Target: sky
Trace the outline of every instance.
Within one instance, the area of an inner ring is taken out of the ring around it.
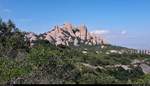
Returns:
[[[75,25],[79,25],[84,24],[88,27],[88,31],[98,33],[104,37],[110,44],[123,46],[126,47],[140,49],[150,49],[150,0],[0,0],[0,16],[5,22],[6,20],[11,19],[15,23],[17,27],[24,31],[31,31],[37,33],[41,33],[45,32],[50,31],[53,26],[57,25],[61,25],[65,23],[65,22],[69,22]]]

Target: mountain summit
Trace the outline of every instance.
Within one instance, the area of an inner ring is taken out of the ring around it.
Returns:
[[[69,45],[79,46],[80,44],[91,45],[100,45],[104,43],[103,38],[99,35],[89,32],[88,31],[86,26],[85,25],[81,25],[76,27],[69,23],[66,23],[61,26],[54,26],[54,27],[51,31],[41,34],[40,34],[39,38],[42,39],[47,40],[51,43],[56,45],[56,46],[60,45],[71,46]],[[28,39],[29,37],[30,41],[31,42],[37,39],[37,35],[36,37],[35,34],[32,33],[28,33],[27,36]]]

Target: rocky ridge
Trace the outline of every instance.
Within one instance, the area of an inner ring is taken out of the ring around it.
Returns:
[[[60,45],[71,46],[69,45],[79,46],[80,44],[93,45],[99,45],[104,44],[103,38],[100,37],[102,36],[92,33],[88,32],[87,27],[85,25],[81,25],[77,27],[76,27],[69,23],[66,23],[61,26],[54,26],[54,27],[51,31],[44,33],[39,36],[37,37],[35,34],[31,33],[26,34],[26,37],[30,40],[31,44],[33,40],[34,42],[37,38],[38,40],[38,37],[41,39],[47,40],[51,43],[56,45],[56,46]]]

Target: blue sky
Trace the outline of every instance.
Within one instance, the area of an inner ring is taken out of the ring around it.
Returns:
[[[15,23],[21,30],[28,31],[32,31],[38,33],[49,31],[52,26],[62,24],[65,22],[70,22],[74,24],[75,25],[86,24],[88,28],[88,30],[92,32],[96,32],[100,33],[105,37],[108,42],[117,45],[127,46],[128,47],[135,48],[150,49],[150,0],[0,0],[0,15],[3,19],[4,20],[12,19]]]

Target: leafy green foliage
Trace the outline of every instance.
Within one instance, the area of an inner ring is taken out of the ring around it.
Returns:
[[[0,72],[1,79],[0,77],[0,83],[5,82],[3,81],[7,81],[15,77],[18,77],[19,76],[28,74],[30,71],[30,66],[29,65],[24,63],[24,61],[15,61],[14,59],[6,58],[2,58],[1,56],[0,61],[0,70],[1,74]]]
[[[18,28],[16,28],[15,24],[10,20],[7,22],[3,22],[0,18],[0,83],[7,83],[12,84],[10,83],[27,84],[62,84],[95,84],[122,83],[149,83],[150,81],[149,74],[145,75],[143,73],[141,69],[137,67],[130,70],[126,70],[121,67],[116,67],[108,68],[105,66],[115,65],[119,64],[126,65],[130,64],[134,59],[141,59],[139,60],[147,59],[148,62],[150,57],[148,55],[144,55],[134,54],[133,55],[127,54],[106,54],[107,51],[112,49],[119,50],[128,50],[128,48],[120,47],[119,46],[105,45],[107,47],[103,49],[98,45],[94,46],[90,46],[82,44],[78,47],[71,46],[62,48],[49,43],[49,41],[43,40],[37,39],[39,40],[34,41],[34,46],[31,48],[29,48],[29,44],[28,40],[25,40],[25,32],[21,32]],[[86,50],[87,54],[83,54],[81,51]],[[78,30],[74,29],[74,33]],[[87,64],[88,65],[83,65],[83,64]],[[95,52],[97,51],[98,53]],[[101,67],[103,68],[98,68]]]
[[[150,84],[150,74],[146,74],[146,75],[141,76],[139,79],[133,81],[135,82],[132,83],[139,84]]]
[[[3,22],[1,19],[0,24],[0,56],[16,57],[15,53],[16,55],[18,50],[19,49],[23,49],[27,51],[28,51],[28,41],[25,41],[24,37],[25,33],[23,32],[21,32],[17,29],[19,28],[16,28],[15,24],[10,20],[6,23],[7,22]],[[10,55],[13,54],[15,55]]]

